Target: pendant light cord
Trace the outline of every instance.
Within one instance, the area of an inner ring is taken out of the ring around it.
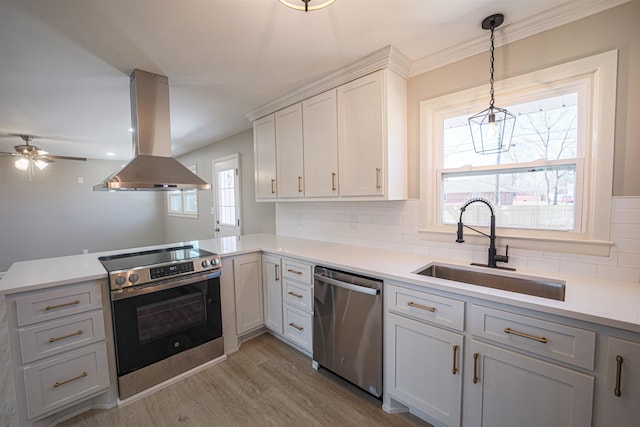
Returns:
[[[490,110],[494,110],[494,30],[495,26],[492,22],[491,29],[491,35],[490,39],[491,43],[490,52]]]

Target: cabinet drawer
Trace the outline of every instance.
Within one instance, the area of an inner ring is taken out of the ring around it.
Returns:
[[[423,321],[461,331],[464,329],[464,302],[450,298],[431,294],[426,292],[417,291],[393,285],[390,285],[385,288],[387,303],[387,309],[392,312],[413,318],[417,320]]]
[[[582,329],[532,317],[476,305],[472,305],[472,313],[471,330],[474,335],[496,342],[577,366],[590,370],[594,370],[595,344],[596,332]]]
[[[98,281],[72,285],[63,286],[52,290],[28,292],[16,299],[17,315],[17,320],[18,326],[23,326],[95,309],[102,308],[102,299],[100,286],[101,282]]]
[[[286,278],[298,281],[305,284],[312,285],[312,273],[311,275],[312,266],[308,264],[296,261],[284,259],[282,260],[283,266],[283,277]]]
[[[285,279],[283,283],[283,300],[285,303],[300,309],[309,313],[312,313],[313,296],[313,288],[309,286],[299,284]]]
[[[105,339],[104,319],[102,310],[93,310],[95,311],[80,314],[23,328],[19,330],[21,353],[23,363],[27,363],[82,346]]]
[[[287,338],[304,349],[310,352],[312,351],[312,315],[288,306],[285,306],[284,315],[285,324],[284,325],[284,333]]]
[[[27,404],[28,417],[31,419],[70,403],[77,402],[82,398],[93,394],[109,386],[109,381],[106,346],[104,342],[79,349],[47,361],[24,368],[24,376]]]

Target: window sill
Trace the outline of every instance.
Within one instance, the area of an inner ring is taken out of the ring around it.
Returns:
[[[194,219],[198,219],[198,214],[177,213],[175,212],[168,212],[168,214],[167,215],[171,217],[177,217]]]
[[[505,235],[497,234],[496,245],[502,247],[508,244],[510,248],[515,249],[534,250],[548,252],[554,252],[607,257],[610,255],[610,250],[614,243],[610,241],[574,239],[566,238],[511,235]],[[424,241],[449,242],[455,242],[456,236],[456,230],[452,227],[449,229],[436,230],[430,229],[419,229],[420,239]],[[465,242],[476,245],[489,245],[488,238],[470,231],[465,233]]]

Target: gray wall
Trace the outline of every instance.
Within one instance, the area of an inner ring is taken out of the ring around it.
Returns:
[[[85,249],[92,252],[165,243],[166,239],[164,233],[164,199],[161,192],[92,192],[92,186],[120,168],[124,161],[90,160],[86,162],[68,161],[57,161],[43,171],[37,170],[31,182],[27,174],[14,168],[12,158],[0,157],[0,271],[6,271],[13,262],[27,260],[79,254]],[[83,178],[84,184],[78,184],[78,177]]]
[[[253,134],[251,129],[182,156],[178,160],[186,166],[197,164],[197,174],[211,184],[213,179],[212,164],[213,160],[236,153],[240,153],[241,184],[242,188],[242,234],[263,233],[275,233],[275,207],[273,202],[262,202],[258,204],[255,200],[253,140]],[[212,238],[214,234],[214,220],[211,211],[213,204],[213,191],[198,191],[198,208],[199,214],[197,219],[176,217],[167,217],[165,234],[168,242],[175,242],[187,240]]]

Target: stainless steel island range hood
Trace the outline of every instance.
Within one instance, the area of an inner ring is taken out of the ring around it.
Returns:
[[[127,163],[123,168],[93,187],[93,191],[136,190],[197,190],[210,189],[211,186],[172,157],[171,148],[170,118],[169,109],[169,90],[167,77],[136,69],[131,75],[130,89],[131,95],[131,109],[134,158]]]

